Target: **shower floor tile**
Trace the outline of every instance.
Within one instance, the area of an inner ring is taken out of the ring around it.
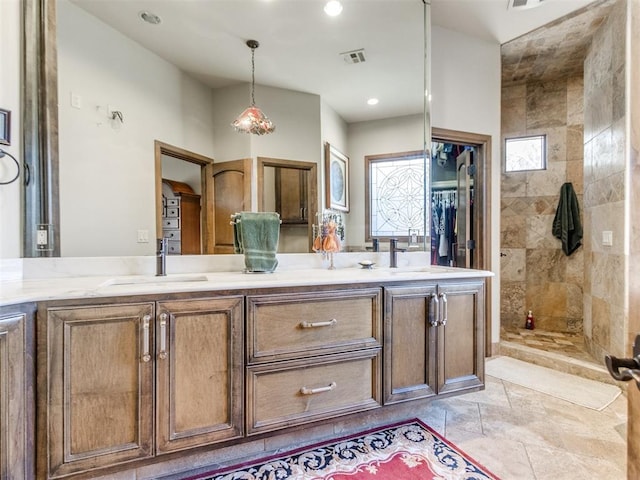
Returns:
[[[540,350],[564,355],[573,358],[589,362],[597,363],[593,357],[588,353],[585,344],[584,339],[582,334],[558,332],[551,332],[542,330],[510,329],[501,328],[501,340],[502,340],[526,346]]]

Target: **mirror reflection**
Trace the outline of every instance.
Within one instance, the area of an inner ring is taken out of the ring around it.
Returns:
[[[62,256],[153,255],[156,237],[171,236],[176,253],[228,253],[228,214],[235,209],[283,211],[283,252],[310,252],[311,242],[309,218],[326,205],[324,195],[323,144],[334,144],[351,159],[349,176],[350,212],[344,214],[346,249],[365,249],[364,156],[423,148],[423,39],[422,2],[351,1],[339,18],[323,17],[323,1],[313,1],[100,2],[85,0],[57,0],[61,252]],[[236,133],[230,124],[250,102],[251,63],[245,40],[257,37],[261,46],[255,53],[255,101],[277,126],[273,134],[262,136]],[[165,154],[158,163],[156,141],[196,157],[195,161]],[[151,11],[162,19],[156,26],[141,21],[139,13]],[[187,221],[184,206],[188,197],[195,204]],[[394,17],[383,29],[375,19]],[[368,98],[379,97],[378,106],[367,105]],[[355,61],[349,51],[360,50]],[[388,26],[401,27],[401,34]]]

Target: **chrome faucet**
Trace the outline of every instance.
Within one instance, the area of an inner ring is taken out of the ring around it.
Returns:
[[[156,276],[166,276],[166,258],[168,247],[168,239],[164,237],[157,240],[157,244],[156,261],[157,259],[156,268]]]
[[[390,249],[389,247],[390,254],[390,267],[393,268],[397,268],[397,253],[406,251],[406,249],[402,249],[397,247],[398,239],[394,238],[390,238]]]

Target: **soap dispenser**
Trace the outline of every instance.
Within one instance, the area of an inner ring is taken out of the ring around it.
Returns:
[[[526,318],[525,327],[525,329],[532,330],[533,330],[535,326],[534,323],[534,318],[530,309]]]

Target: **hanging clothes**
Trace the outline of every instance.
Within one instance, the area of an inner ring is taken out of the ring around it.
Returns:
[[[440,190],[432,192],[431,201],[431,263],[435,265],[454,266],[455,260],[456,226],[456,190]]]

